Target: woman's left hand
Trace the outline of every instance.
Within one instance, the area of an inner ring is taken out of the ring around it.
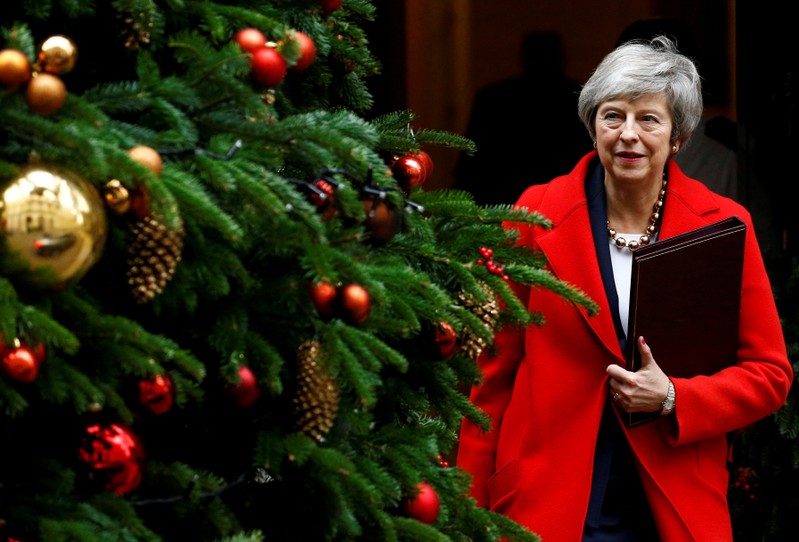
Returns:
[[[650,348],[646,343],[643,337],[638,337],[637,343],[641,357],[641,368],[635,372],[628,371],[616,364],[611,364],[606,370],[609,377],[609,390],[611,398],[627,412],[653,412],[660,411],[668,391],[669,379],[656,363]]]

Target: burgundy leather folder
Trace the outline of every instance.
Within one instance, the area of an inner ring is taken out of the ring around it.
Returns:
[[[627,368],[634,371],[640,368],[641,362],[636,339],[642,335],[652,351],[655,360],[668,376],[681,378],[712,374],[735,363],[738,344],[738,330],[740,315],[740,301],[746,227],[736,216],[697,229],[641,247],[633,253],[628,331]],[[627,414],[629,426],[656,418],[658,413]]]

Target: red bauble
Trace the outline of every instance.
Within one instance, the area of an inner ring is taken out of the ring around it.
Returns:
[[[294,35],[294,39],[297,43],[300,54],[298,59],[291,69],[295,71],[301,71],[306,69],[312,65],[316,57],[317,49],[314,41],[306,34],[297,30]]]
[[[139,400],[151,413],[158,415],[163,414],[169,411],[173,405],[174,401],[174,385],[171,379],[166,375],[157,375],[152,378],[145,380],[139,382]]]
[[[134,217],[141,220],[150,215],[151,209],[148,190],[140,188],[136,188],[130,191],[130,206],[129,208]]]
[[[392,174],[402,189],[407,193],[412,188],[422,185],[426,179],[427,175],[423,162],[416,154],[407,154],[395,160],[391,167]]]
[[[349,284],[340,288],[338,295],[338,300],[345,320],[355,324],[361,324],[367,320],[371,309],[371,303],[369,293],[364,287],[357,284]]]
[[[260,30],[253,28],[245,28],[238,31],[234,36],[234,40],[240,47],[244,51],[249,52],[259,47],[262,47],[266,45],[267,40],[265,36]]]
[[[272,87],[276,86],[282,82],[287,72],[287,65],[285,59],[275,48],[266,46],[254,48],[251,52],[251,73],[252,77],[257,83],[266,87]]]
[[[25,383],[33,382],[37,378],[41,363],[34,352],[26,346],[19,346],[5,351],[0,359],[0,370],[9,377],[14,380]]]
[[[369,240],[374,243],[380,245],[387,243],[402,229],[402,216],[393,205],[390,205],[384,200],[373,198],[361,200],[366,214],[364,225],[366,229],[370,234]]]
[[[457,334],[451,325],[446,322],[441,322],[436,326],[435,337],[436,345],[439,353],[443,359],[448,359],[456,353],[459,347]]]
[[[433,524],[436,520],[440,512],[440,502],[437,493],[433,487],[426,482],[422,482],[417,485],[418,493],[413,497],[407,499],[404,506],[406,514],[410,517],[427,524]]]
[[[261,389],[254,374],[250,368],[246,366],[240,366],[238,373],[238,382],[227,386],[226,391],[240,407],[248,407],[257,402],[261,394]]]
[[[330,219],[336,212],[336,206],[333,204],[335,188],[331,183],[324,179],[318,179],[312,184],[315,188],[324,194],[324,197],[320,194],[316,192],[312,192],[310,198],[316,207],[321,211],[324,219]]]
[[[308,291],[312,301],[320,317],[325,319],[332,318],[335,312],[335,302],[338,295],[338,292],[335,286],[325,281],[321,281],[314,284],[308,284]]]
[[[434,165],[432,159],[428,153],[422,150],[414,155],[420,160],[425,169],[425,181],[429,179],[432,175],[434,170]]]
[[[321,0],[320,4],[324,13],[329,14],[336,10],[340,8],[344,0]]]
[[[96,424],[86,428],[79,451],[78,457],[90,467],[91,471],[90,477],[94,480],[99,481],[105,489],[112,491],[118,495],[124,495],[136,489],[141,481],[145,456],[143,448],[137,436],[127,428],[117,424]]]

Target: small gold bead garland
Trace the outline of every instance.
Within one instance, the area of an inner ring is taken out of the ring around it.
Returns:
[[[654,235],[657,230],[657,223],[660,218],[666,192],[667,182],[664,171],[661,190],[658,199],[653,208],[653,213],[650,219],[650,223],[647,227],[645,231],[640,237],[638,241],[634,240],[628,240],[623,237],[617,236],[616,230],[612,228],[609,221],[607,221],[607,226],[609,237],[619,249],[628,248],[631,250],[635,250],[641,246],[649,244]]]

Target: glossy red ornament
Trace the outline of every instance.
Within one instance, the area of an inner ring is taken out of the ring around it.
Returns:
[[[141,481],[145,455],[144,450],[137,436],[127,428],[120,424],[95,424],[86,428],[78,455],[79,459],[90,467],[90,477],[94,480],[100,482],[104,488],[119,495],[127,494],[137,488]]]
[[[0,359],[0,370],[10,378],[19,382],[30,383],[34,381],[38,375],[41,363],[34,352],[26,346],[22,345],[17,347],[11,348],[5,351]]]
[[[335,286],[325,281],[318,281],[320,282],[308,285],[308,291],[312,301],[320,317],[325,319],[332,318],[335,313],[335,302],[338,295],[338,292]]]
[[[331,218],[336,212],[336,208],[334,204],[334,198],[335,188],[331,183],[324,179],[318,179],[313,184],[314,187],[322,193],[312,192],[310,198],[312,202],[322,213],[322,217],[327,220]]]
[[[297,30],[294,34],[294,39],[297,43],[300,55],[295,64],[289,68],[295,71],[301,71],[306,69],[312,65],[316,57],[317,49],[314,41],[306,34]]]
[[[434,165],[431,156],[426,152],[421,150],[414,154],[424,167],[425,171],[425,181],[429,179],[432,175],[434,170]]]
[[[153,377],[139,382],[139,400],[151,413],[158,415],[163,414],[169,411],[172,407],[174,403],[174,384],[168,375],[157,375]]]
[[[439,322],[435,331],[435,342],[439,353],[443,359],[448,359],[456,353],[459,347],[457,334],[452,326],[446,322]]]
[[[329,14],[336,10],[340,8],[344,0],[320,0],[320,4],[324,13]]]
[[[231,384],[226,387],[226,391],[240,407],[249,407],[256,403],[261,395],[261,389],[254,374],[250,368],[246,366],[240,366],[238,373],[238,382]]]
[[[356,284],[349,284],[339,288],[338,300],[345,320],[355,324],[361,324],[367,320],[371,309],[371,302],[369,293],[363,286]]]
[[[408,498],[405,502],[404,507],[406,514],[410,517],[427,524],[433,524],[436,520],[440,512],[440,503],[438,495],[434,488],[428,482],[420,482],[416,488],[418,492],[415,496]]]
[[[261,46],[250,51],[251,57],[251,75],[254,81],[263,86],[268,87],[274,87],[282,82],[287,72],[287,64],[284,58],[275,48],[267,46]]]
[[[390,168],[393,176],[397,181],[400,187],[407,193],[410,189],[422,185],[426,179],[427,175],[423,162],[416,154],[406,154],[396,159]]]
[[[234,36],[234,40],[242,50],[248,52],[259,47],[262,47],[266,45],[267,40],[264,34],[259,30],[255,28],[245,28],[238,31]]]

